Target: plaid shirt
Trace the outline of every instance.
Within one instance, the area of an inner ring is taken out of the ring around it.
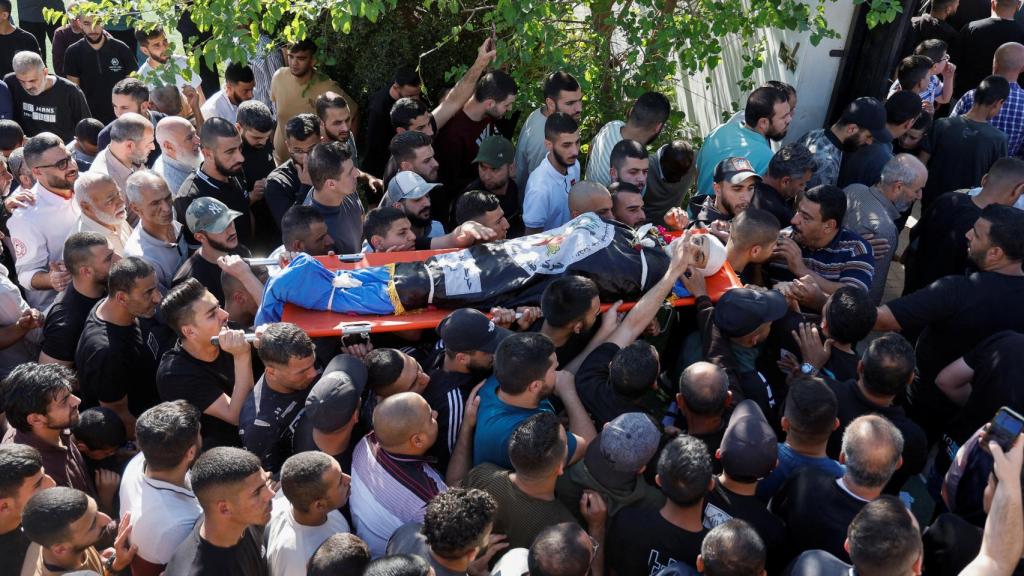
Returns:
[[[1011,82],[1009,95],[998,114],[989,122],[1007,136],[1007,150],[1009,156],[1021,156],[1024,152],[1024,103],[1024,90],[1015,82]],[[964,115],[973,108],[975,90],[973,88],[962,96],[953,109],[950,115],[955,116]]]

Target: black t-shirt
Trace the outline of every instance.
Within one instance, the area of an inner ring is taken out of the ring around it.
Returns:
[[[276,475],[286,459],[292,455],[291,449],[293,442],[294,425],[305,404],[309,389],[284,394],[273,390],[266,383],[265,378],[261,378],[245,401],[239,416],[239,431],[243,447],[258,456],[264,469]]]
[[[267,175],[267,183],[264,196],[269,209],[279,229],[284,213],[292,206],[302,204],[312,187],[300,182],[297,166],[290,158]]]
[[[1007,406],[1018,412],[1024,411],[1024,391],[1018,382],[1024,372],[1024,333],[1007,330],[991,336],[963,356],[964,360],[974,371],[971,394],[966,404],[948,428],[948,436],[961,445],[984,424],[991,420],[1000,407]]]
[[[893,156],[893,149],[892,142],[885,142],[877,141],[871,144],[861,147],[852,153],[843,155],[838,181],[838,186],[844,188],[849,185],[855,183],[867,186],[873,186],[878,183],[884,166]]]
[[[97,50],[90,45],[87,38],[82,38],[67,48],[65,60],[65,75],[77,78],[94,117],[105,124],[115,120],[111,96],[113,86],[138,68],[134,51],[123,42],[114,38],[108,34],[102,46]]]
[[[205,362],[194,357],[181,347],[180,343],[163,355],[158,369],[156,380],[161,400],[166,401],[184,399],[204,413],[223,394],[230,397],[233,389],[235,377],[233,355],[223,352],[212,362]],[[201,417],[201,430],[204,451],[216,446],[237,446],[241,445],[237,426],[210,415],[203,413]]]
[[[67,362],[74,362],[76,350],[82,333],[82,329],[91,310],[101,298],[89,298],[76,291],[73,284],[69,284],[63,292],[59,293],[45,317],[43,335],[42,352],[55,359]]]
[[[367,109],[367,127],[365,149],[361,169],[366,172],[379,178],[383,177],[385,166],[390,156],[389,145],[395,132],[390,119],[390,111],[396,100],[390,96],[390,83],[371,95]]]
[[[244,158],[243,171],[245,187],[250,192],[257,181],[268,177],[271,172],[277,167],[273,159],[273,146],[269,143],[262,148],[258,148],[252,147],[243,137],[241,150]]]
[[[316,444],[313,438],[314,428],[310,419],[305,416],[304,409],[296,419],[294,427],[295,431],[293,437],[292,454],[308,451],[323,451]],[[340,454],[330,454],[339,464],[343,471],[350,474],[352,467],[353,449],[360,439],[353,431],[353,435],[349,442],[348,446]]]
[[[591,415],[596,427],[600,429],[604,424],[625,413],[641,411],[642,408],[615,391],[609,379],[609,364],[620,349],[615,343],[603,343],[593,350],[582,363],[577,373],[575,381],[577,393],[583,405]]]
[[[222,306],[226,303],[221,280],[222,269],[216,263],[212,263],[207,260],[197,251],[184,261],[172,280],[172,285],[176,285],[190,278],[195,278],[215,296]],[[233,252],[233,253],[245,258],[251,257],[251,251],[240,243]]]
[[[764,502],[753,495],[747,496],[734,493],[716,482],[716,486],[707,496],[704,503],[704,527],[709,530],[733,518],[741,519],[751,524],[765,543],[768,553],[770,563],[774,564],[777,558],[782,554],[785,543],[785,526],[781,519],[769,512]]]
[[[155,336],[151,332],[146,339],[137,321],[128,326],[121,326],[99,319],[94,306],[85,323],[75,357],[83,408],[95,406],[101,402],[112,403],[127,397],[129,409],[135,417],[160,402],[155,383],[159,345]]]
[[[202,516],[190,534],[176,549],[164,572],[164,576],[195,576],[226,575],[268,576],[269,572],[266,559],[266,550],[262,542],[262,530],[252,526],[247,527],[238,543],[228,548],[216,547],[200,537],[199,532],[203,522]]]
[[[556,349],[556,355],[558,363],[557,369],[561,370],[581,353],[587,346],[599,327],[600,320],[599,319],[587,333],[571,334],[566,343]],[[540,332],[543,326],[544,319],[540,318],[531,325],[529,331],[532,332]]]
[[[22,128],[27,138],[43,132],[53,132],[65,142],[69,142],[74,138],[75,128],[81,119],[91,117],[91,113],[85,96],[80,88],[64,78],[53,76],[47,78],[54,78],[54,85],[49,89],[36,96],[29,95],[22,87],[12,71],[4,79],[12,95],[13,105],[13,118]]]
[[[12,61],[15,54],[21,51],[31,51],[36,53],[40,53],[38,43],[34,35],[20,28],[15,27],[10,34],[0,35],[0,76],[5,76],[13,71]]]
[[[20,525],[16,529],[0,535],[0,558],[3,558],[3,562],[10,567],[19,567],[23,564],[26,553],[31,543],[29,539],[24,533]]]
[[[751,202],[752,207],[770,212],[778,219],[781,227],[787,227],[795,214],[792,200],[785,200],[776,189],[760,180],[759,179],[755,185],[754,193]]]
[[[607,538],[606,559],[609,566],[620,576],[653,575],[671,564],[680,563],[695,567],[697,557],[700,553],[702,541],[708,530],[703,529],[699,532],[689,532],[669,522],[656,510],[628,507],[619,511],[612,519]]]
[[[174,206],[178,221],[182,224],[187,241],[192,245],[198,244],[188,227],[185,218],[187,209],[195,199],[202,197],[212,197],[224,203],[228,208],[243,213],[234,222],[239,242],[246,245],[250,244],[253,237],[253,231],[250,217],[249,194],[243,187],[238,178],[232,177],[226,182],[213,179],[199,169],[190,174],[183,182],[181,188],[185,192],[174,200]]]
[[[827,552],[820,550],[810,550],[801,554],[789,568],[787,572],[788,576],[855,576],[851,565],[844,562]]]
[[[928,135],[932,151],[928,166],[928,180],[922,191],[922,208],[926,210],[937,197],[946,192],[978,186],[995,161],[1007,155],[1007,138],[1005,134],[990,124],[975,121],[963,116],[937,119]],[[991,54],[988,59],[991,64]]]
[[[823,368],[824,375],[834,380],[841,381],[853,379],[857,379],[857,368],[860,358],[855,350],[850,353],[833,348],[829,359]]]
[[[804,468],[785,481],[768,506],[772,513],[780,517],[786,525],[786,558],[790,559],[807,550],[819,549],[827,551],[845,562],[849,562],[849,556],[843,547],[850,522],[866,503],[850,494],[838,485],[837,479],[828,472],[815,468]]]
[[[243,137],[242,150],[244,161],[243,167],[245,188],[251,193],[256,182],[262,179],[266,179],[276,167],[273,157],[273,146],[270,142],[262,148],[257,149],[249,145]],[[252,204],[251,209],[254,221],[254,228],[261,243],[252,246],[255,251],[268,254],[281,244],[281,237],[279,227],[270,210],[267,203],[264,189],[264,198]]]
[[[522,200],[519,188],[515,180],[509,179],[507,188],[505,194],[499,196],[495,194],[499,201],[501,207],[510,227],[507,233],[507,238],[515,238],[523,235],[525,231],[525,227],[522,220]],[[485,191],[483,184],[479,178],[470,183],[463,192],[475,191],[473,190]]]
[[[450,460],[464,416],[465,403],[472,389],[481,380],[469,374],[451,372],[441,369],[430,373],[430,382],[422,394],[432,409],[437,411],[438,432],[437,439],[427,454],[437,459],[435,468],[444,473]]]
[[[984,78],[991,74],[993,57],[998,48],[1008,42],[1024,43],[1024,30],[1015,20],[1003,20],[994,16],[969,23],[960,30],[959,38],[954,47],[953,60],[957,65],[957,74],[955,86],[958,95],[977,87]]]
[[[922,534],[923,549],[923,573],[932,576],[957,576],[980,552],[983,536],[983,529],[973,525],[963,518],[951,513],[943,513]],[[1024,563],[1019,563],[1013,573],[1016,576],[1024,575]]]
[[[910,243],[904,261],[906,265],[906,280],[903,295],[910,294],[945,276],[952,275],[962,275],[968,267],[973,267],[968,258],[968,242],[965,236],[980,216],[981,210],[964,190],[944,194],[937,198],[910,232]]]

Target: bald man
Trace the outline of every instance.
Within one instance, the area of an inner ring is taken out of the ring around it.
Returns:
[[[125,201],[121,192],[111,176],[101,173],[89,171],[81,174],[74,184],[75,198],[80,208],[81,212],[71,232],[97,232],[104,236],[118,257],[125,257],[125,247],[131,236],[132,230],[127,221],[128,214]]]
[[[676,396],[676,403],[684,420],[682,431],[705,442],[717,472],[721,472],[721,464],[714,456],[721,443],[727,421],[724,417],[725,411],[731,402],[732,394],[729,390],[729,379],[725,369],[709,362],[700,361],[692,364],[683,371],[679,384],[679,391]]]
[[[992,74],[1006,79],[1010,85],[1010,93],[1000,111],[991,121],[991,124],[1007,135],[1007,156],[1017,156],[1024,152],[1024,90],[1018,84],[1018,79],[1024,68],[1024,45],[1016,42],[1010,42],[1002,45],[997,49],[993,58]],[[951,112],[951,116],[965,115],[973,106],[975,90],[973,88],[960,98]]]
[[[610,192],[604,185],[591,181],[581,181],[572,186],[568,195],[568,200],[571,218],[575,218],[583,213],[592,212],[603,218],[608,219],[612,218],[612,210],[613,204]]]
[[[181,185],[190,173],[194,171],[201,164],[200,140],[197,132],[191,122],[179,116],[167,116],[159,121],[156,130],[156,141],[162,150],[162,154],[154,164],[152,170],[164,178],[173,197],[177,197]]]
[[[412,392],[404,392],[387,397],[377,405],[373,414],[373,431],[359,442],[353,452],[350,505],[357,535],[366,541],[374,558],[384,554],[387,543],[394,531],[408,522],[422,522],[426,504],[437,494],[447,490],[443,477],[426,462],[424,455],[437,439],[437,414],[420,395]]]
[[[754,278],[748,278],[747,274],[754,276],[756,271],[747,269],[750,264],[762,264],[770,259],[782,225],[774,214],[766,210],[749,207],[732,220],[728,239],[726,246],[727,260],[745,284],[754,283]]]

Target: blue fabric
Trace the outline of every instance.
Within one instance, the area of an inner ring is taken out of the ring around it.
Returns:
[[[314,258],[301,253],[283,270],[269,281],[264,292],[263,300],[255,320],[256,326],[281,320],[284,304],[290,302],[306,309],[323,311],[330,310],[344,313],[385,315],[393,314],[395,310],[387,291],[391,273],[387,267],[374,267],[347,271],[348,275],[363,285],[353,288],[334,288],[332,282],[337,273],[326,268]]]
[[[714,196],[713,181],[714,171],[718,163],[728,157],[743,157],[747,159],[758,174],[764,174],[774,153],[768,140],[761,134],[748,128],[741,122],[729,121],[713,130],[705,140],[697,155],[696,161],[698,169],[697,190],[699,194]]]
[[[545,412],[555,414],[552,404],[547,400],[542,400],[538,408],[532,409],[522,408],[510,405],[499,399],[497,395],[498,383],[495,377],[491,376],[481,388],[479,392],[480,404],[478,409],[477,426],[475,431],[473,467],[486,462],[511,470],[512,466],[508,452],[508,444],[514,430],[526,419],[535,414]],[[567,431],[568,446],[567,461],[571,460],[576,448],[576,437]]]
[[[765,502],[769,501],[787,479],[801,469],[808,467],[816,468],[826,471],[838,478],[845,474],[845,467],[837,461],[827,457],[811,457],[800,454],[784,443],[778,443],[778,465],[767,478],[762,479],[758,484],[756,494],[758,498]]]

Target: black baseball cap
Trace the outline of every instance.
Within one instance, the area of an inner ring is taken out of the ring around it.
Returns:
[[[767,477],[774,468],[778,459],[778,443],[776,435],[758,405],[750,399],[739,402],[731,415],[720,445],[720,456],[723,469],[728,475],[735,478],[758,479]]]
[[[886,127],[886,113],[884,105],[878,100],[872,97],[861,97],[850,103],[842,114],[842,121],[847,124],[852,123],[861,128],[868,129],[876,140],[883,141],[892,141],[892,136]]]
[[[366,385],[367,377],[367,370],[363,362],[354,356],[346,354],[341,354],[332,359],[307,397],[305,405],[305,414],[310,420],[314,428],[322,432],[334,432],[346,425],[351,419],[359,404],[359,400]]]
[[[766,322],[773,322],[783,317],[787,310],[787,302],[780,292],[772,290],[758,290],[746,288],[735,288],[726,291],[721,297],[714,307],[713,322],[724,336],[736,338],[745,336],[753,332]]]
[[[713,180],[716,184],[727,180],[732,184],[739,184],[751,177],[759,179],[761,178],[746,157],[728,157],[719,162],[714,169]]]
[[[488,317],[477,309],[463,308],[454,311],[441,321],[437,330],[444,343],[445,349],[455,352],[465,352],[480,351],[491,354],[495,352],[499,344],[508,336],[513,333],[509,330],[498,326]]]

